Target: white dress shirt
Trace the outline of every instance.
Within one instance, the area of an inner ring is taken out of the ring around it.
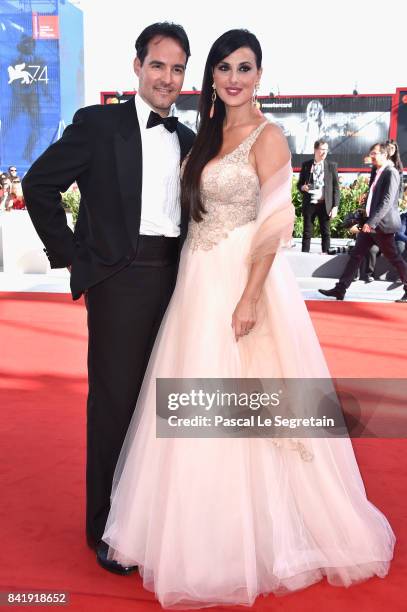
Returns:
[[[140,128],[142,147],[142,198],[140,234],[145,235],[163,235],[169,237],[177,237],[180,233],[180,149],[178,137],[176,132],[170,133],[162,124],[146,129],[147,122],[152,109],[148,105],[140,96],[136,95],[135,102]]]
[[[314,160],[311,170],[311,173],[313,177],[313,188],[310,193],[311,193],[311,203],[316,204],[321,200],[324,199],[324,193],[325,189],[324,182],[324,161],[317,162]]]

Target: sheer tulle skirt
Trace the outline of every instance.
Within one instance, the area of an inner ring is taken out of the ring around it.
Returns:
[[[247,279],[247,256],[254,224],[248,224],[235,230],[213,249],[192,251],[185,245],[182,254],[177,286],[159,333],[133,419],[126,438],[115,474],[111,509],[104,536],[111,557],[124,564],[138,564],[145,588],[154,591],[163,607],[188,608],[227,604],[251,605],[259,594],[291,592],[317,582],[325,575],[332,585],[348,586],[376,575],[384,578],[388,571],[395,540],[391,527],[383,514],[368,501],[350,441],[346,439],[315,439],[305,441],[313,456],[311,461],[304,460],[299,445],[264,439],[157,439],[155,433],[155,382],[157,377],[329,377],[329,372],[296,282],[283,254],[276,255],[259,307],[259,320],[253,331],[236,344],[231,326],[231,316]]]

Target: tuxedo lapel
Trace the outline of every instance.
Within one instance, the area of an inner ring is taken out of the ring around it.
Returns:
[[[121,116],[116,134],[114,140],[115,152],[120,193],[123,210],[126,221],[126,226],[134,247],[136,247],[140,223],[141,211],[142,176],[142,147],[141,138],[137,114],[133,97],[129,101],[121,105]]]
[[[371,186],[371,190],[373,186],[373,192],[371,202],[371,206],[370,208],[371,212],[376,209],[377,206],[380,202],[382,198],[382,184],[389,168],[385,168],[381,173],[377,180],[377,182]]]
[[[306,178],[307,182],[309,182],[311,178],[311,172],[313,165],[314,161],[313,160],[309,160],[307,163],[307,173]]]
[[[183,126],[178,122],[177,128],[176,130],[179,141],[180,147],[180,162],[181,164],[189,152],[192,144],[191,140],[185,137],[185,132]],[[189,218],[189,215],[182,206],[181,209],[180,236],[180,249],[181,249],[187,234]]]
[[[176,130],[177,135],[179,140],[180,148],[180,163],[183,163],[182,162],[188,153],[191,145],[189,141],[184,137],[182,127],[178,121],[178,124]]]
[[[326,192],[328,187],[330,188],[332,176],[328,162],[325,159],[324,162],[324,182],[326,190]]]

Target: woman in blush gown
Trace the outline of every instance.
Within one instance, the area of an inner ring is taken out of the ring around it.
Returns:
[[[156,378],[330,378],[330,373],[296,282],[282,250],[291,237],[294,214],[290,196],[291,178],[290,154],[283,133],[263,117],[252,100],[261,75],[261,48],[255,36],[245,30],[230,30],[213,44],[206,64],[199,109],[200,123],[197,139],[184,168],[182,184],[182,205],[189,208],[190,220],[188,236],[182,250],[177,285],[160,330],[115,474],[110,512],[103,539],[109,546],[109,557],[125,565],[138,565],[145,587],[155,593],[163,608],[196,608],[226,604],[252,605],[259,594],[285,593],[306,587],[326,577],[332,585],[348,586],[374,576],[386,577],[396,540],[386,517],[368,501],[349,438],[321,439],[206,438],[156,438]]]

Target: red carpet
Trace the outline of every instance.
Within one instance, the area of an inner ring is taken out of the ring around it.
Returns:
[[[1,425],[0,465],[2,501],[0,508],[2,539],[0,551],[0,592],[22,590],[45,590],[68,591],[72,600],[68,610],[97,611],[160,611],[153,595],[143,590],[140,579],[133,576],[123,578],[109,574],[97,566],[92,552],[86,547],[83,528],[84,520],[85,399],[86,389],[86,312],[82,302],[73,303],[68,295],[1,293],[0,301],[1,377],[0,381]],[[405,589],[407,557],[407,510],[405,502],[407,479],[406,440],[363,439],[353,442],[369,497],[388,517],[397,536],[396,551],[390,574],[385,580],[375,579],[349,589],[337,588],[321,583],[301,592],[280,598],[260,598],[253,609],[292,612],[324,611],[334,612],[379,611],[385,608],[393,612],[406,612]],[[333,375],[337,377],[404,377],[406,369],[407,307],[396,304],[336,303],[328,302],[310,302],[308,306]],[[33,609],[49,610],[50,606],[37,606]],[[222,609],[243,610],[237,607]]]

